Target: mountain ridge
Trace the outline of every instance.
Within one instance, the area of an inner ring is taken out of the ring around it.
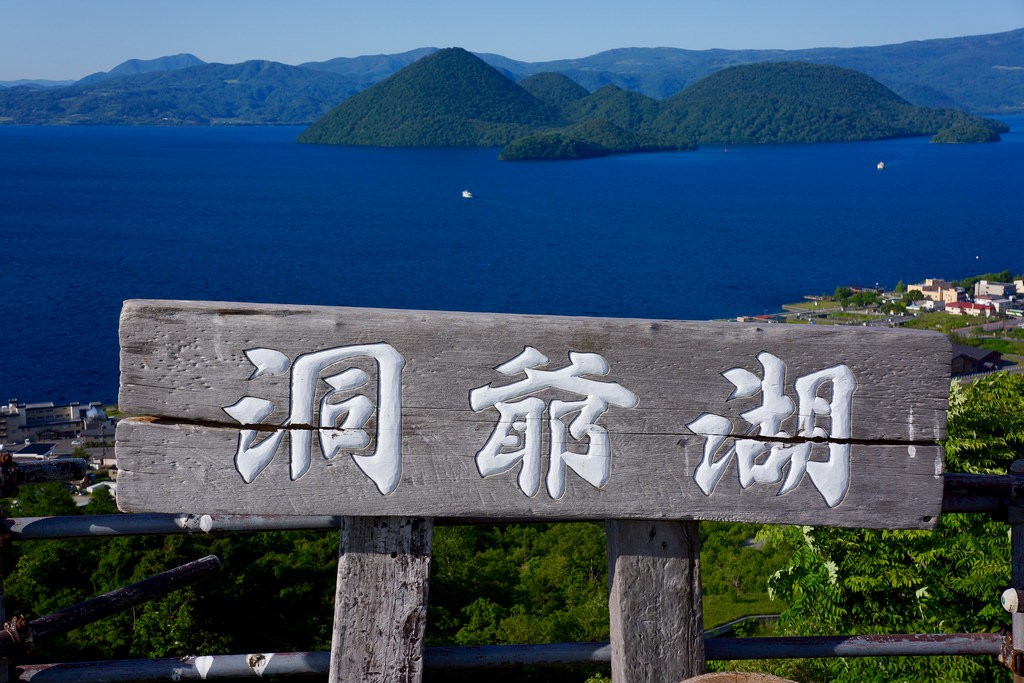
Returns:
[[[292,66],[260,59],[242,63],[278,63],[283,68],[248,81],[249,94],[243,98],[224,91],[220,71],[238,65],[209,65],[193,55],[183,55],[203,63],[185,67],[174,61],[180,54],[153,60],[129,60],[106,72],[91,75],[73,84],[38,81],[4,81],[0,86],[0,124],[136,124],[197,125],[226,122],[250,124],[311,123],[346,98],[392,75],[416,59],[438,50],[427,47],[396,54],[344,57]],[[881,46],[850,48],[811,48],[803,50],[689,50],[682,48],[616,48],[583,58],[527,63],[490,53],[479,53],[480,59],[517,80],[543,72],[557,72],[593,92],[608,84],[661,100],[719,69],[744,63],[801,60],[852,68],[875,78],[912,103],[925,106],[955,107],[982,114],[1024,113],[1024,28],[1002,33],[917,41]],[[116,95],[125,101],[112,104],[109,83],[116,82]],[[125,73],[151,66],[163,69],[144,73]],[[191,100],[183,103],[179,90],[191,90]],[[259,98],[268,91],[277,95],[266,104]],[[167,76],[156,83],[148,79],[156,72]],[[196,81],[196,72],[207,77],[202,87]],[[297,104],[286,112],[288,99]],[[190,72],[209,66],[211,71]]]

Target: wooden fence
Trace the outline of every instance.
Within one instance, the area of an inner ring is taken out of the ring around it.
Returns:
[[[424,667],[610,661],[614,681],[678,681],[702,673],[707,658],[765,657],[767,640],[709,639],[702,632],[698,534],[699,519],[880,528],[933,528],[943,510],[1004,508],[1016,499],[1017,478],[984,479],[944,476],[940,441],[945,435],[951,345],[941,334],[900,330],[501,315],[199,302],[129,301],[121,318],[121,410],[136,417],[118,423],[118,505],[131,514],[100,522],[113,533],[151,533],[146,524],[169,525],[164,533],[225,528],[338,528],[341,538],[331,653],[235,655],[163,662],[84,665],[152,680],[328,671],[331,680],[419,681]],[[457,521],[605,520],[608,549],[611,643],[463,649],[423,648],[433,520]],[[790,640],[770,639],[771,651],[845,654],[948,653],[995,654],[1003,642],[997,636],[961,634]],[[65,665],[24,668],[22,680],[53,680],[83,669]],[[24,535],[57,522],[20,521]],[[1017,663],[1023,643],[1013,642],[1006,661]]]
[[[99,683],[103,681],[155,681],[210,680],[325,675],[330,671],[331,652],[302,652],[226,654],[133,660],[23,664],[24,651],[11,642],[0,647],[9,667],[0,667],[0,680],[46,683]],[[703,643],[706,660],[729,660],[822,657],[935,656],[961,655],[997,657],[1013,670],[1020,671],[1024,628],[1014,613],[1012,634],[888,634],[880,635],[761,638],[706,638]],[[310,529],[338,529],[343,518],[328,516],[276,516],[172,514],[121,514],[115,515],[5,519],[10,540],[20,543],[43,539],[138,535],[209,534]],[[429,669],[459,670],[533,666],[610,665],[612,654],[611,642],[599,643],[562,643],[517,646],[427,647],[424,653],[424,666]],[[1004,476],[945,474],[942,513],[959,512],[991,515],[997,519],[1016,519],[1011,525],[1013,584],[1020,587],[1024,567],[1024,520],[1016,512],[1024,501],[1024,473]],[[85,462],[69,473],[67,460],[62,471],[31,475],[31,481],[78,478]],[[90,613],[94,620],[127,605],[123,602]],[[202,573],[193,570],[186,580],[203,577],[212,566],[207,560]],[[162,596],[171,588],[166,586],[138,599]],[[36,620],[20,625],[26,640]]]

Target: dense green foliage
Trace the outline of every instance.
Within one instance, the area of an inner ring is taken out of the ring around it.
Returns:
[[[444,527],[436,530],[430,591],[430,644],[538,643],[606,640],[609,634],[604,534],[601,525],[580,523],[473,527]]]
[[[556,112],[474,55],[459,48],[448,48],[427,56],[372,87],[348,99],[320,119],[300,135],[299,141],[306,143],[396,146],[493,146],[506,144],[517,137],[560,122]]]
[[[571,79],[564,75],[555,73],[546,72],[530,76],[518,82],[520,86],[540,101],[561,112],[570,104],[586,97],[591,93]]]
[[[606,156],[613,153],[606,148],[565,131],[552,131],[539,133],[517,139],[502,149],[498,159],[508,161],[539,160],[571,160],[592,158]]]
[[[696,147],[686,143],[672,144],[626,130],[605,119],[590,119],[581,123],[561,129],[533,134],[512,142],[501,151],[499,160],[564,160],[590,158],[614,154],[692,149]]]
[[[663,102],[654,130],[662,136],[685,136],[699,143],[727,143],[836,142],[930,135],[954,124],[968,124],[1005,130],[1005,126],[951,110],[936,110],[914,107],[884,86],[863,74],[839,67],[795,62],[781,62],[738,66],[719,71]]]
[[[957,144],[971,144],[991,142],[997,142],[1001,140],[1000,133],[1008,131],[995,125],[993,121],[983,120],[981,122],[973,121],[968,121],[961,123],[955,123],[940,130],[930,139],[934,143]]]
[[[574,101],[564,108],[566,118],[576,122],[597,119],[606,120],[623,129],[642,134],[648,134],[661,109],[659,102],[649,97],[625,90],[613,85],[607,85],[584,98]]]
[[[770,580],[770,587],[791,606],[782,613],[778,629],[783,634],[904,633],[998,631],[1009,626],[1009,618],[998,602],[1000,593],[1010,584],[1009,538],[1007,525],[982,515],[946,514],[934,531],[891,531],[782,527],[767,532],[770,541],[795,549],[788,564]],[[1011,462],[1024,457],[1024,376],[996,374],[965,387],[952,384],[945,460],[948,472],[1005,473]],[[763,666],[799,680],[856,681],[926,680],[982,681],[1008,679],[1008,673],[992,658],[948,657],[810,660]]]
[[[337,534],[297,532],[205,537],[184,536],[32,541],[15,544],[5,551],[5,598],[8,614],[43,615],[211,553],[220,556],[224,568],[216,578],[73,631],[66,636],[36,643],[33,661],[56,661],[236,652],[328,649],[333,608]],[[63,485],[24,486],[16,502],[4,512],[18,516],[117,512],[110,495],[99,491],[86,509],[76,508]]]
[[[976,283],[984,280],[990,282],[1012,282],[1019,279],[1024,279],[1024,274],[1014,276],[1011,270],[999,271],[1001,272],[989,273],[967,277],[952,283],[958,286],[969,290],[973,288]]]
[[[329,646],[338,538],[334,531],[198,536],[132,537],[18,542],[4,551],[7,612],[35,618],[213,552],[224,561],[220,575],[204,583],[36,645],[34,661],[213,654],[234,652],[326,650]],[[601,524],[578,523],[444,527],[434,529],[427,635],[428,645],[600,641],[608,639],[608,622],[605,541]],[[748,524],[709,523],[701,526],[703,581],[715,613],[730,619],[748,612],[778,609],[780,603],[769,603],[765,592],[766,578],[786,561],[779,549],[762,549],[750,543],[758,528]],[[26,487],[6,512],[15,516],[68,515],[115,512],[113,501],[105,490],[97,493],[87,508],[76,508],[67,490],[59,484]],[[519,670],[496,676],[496,680],[584,680],[594,670],[524,674]],[[458,678],[446,672],[442,680],[475,680],[474,673]]]

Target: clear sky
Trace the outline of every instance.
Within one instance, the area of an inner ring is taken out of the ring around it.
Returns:
[[[368,54],[397,53],[420,47],[460,46],[475,52],[490,52],[529,62],[578,57],[618,47],[740,48],[795,48],[876,45],[926,39],[1001,32],[1024,27],[1024,0],[599,0],[273,0],[0,0],[0,81],[23,78],[76,79],[93,72],[107,70],[130,58],[148,59],[187,51],[206,61],[232,63],[252,59],[267,59],[292,64]]]

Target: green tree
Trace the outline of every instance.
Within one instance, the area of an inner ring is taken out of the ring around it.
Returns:
[[[859,307],[867,307],[878,303],[880,299],[879,295],[875,292],[869,291],[862,291],[852,294],[849,298],[850,303]]]
[[[791,605],[780,618],[779,632],[791,635],[997,631],[1008,626],[1008,616],[1001,608],[997,598],[1010,581],[1008,526],[982,515],[946,514],[934,531],[899,530],[893,531],[782,527],[766,532],[771,541],[796,548],[788,566],[774,575],[768,585]],[[1024,457],[1024,376],[996,374],[965,387],[952,383],[945,451],[948,472],[1005,473],[1011,462]],[[880,680],[936,680],[981,681],[1007,678],[1007,673],[994,659],[959,657],[809,660],[772,666],[777,672],[810,680],[851,681]]]
[[[852,290],[848,287],[838,286],[834,291],[832,299],[844,304],[853,294]]]

